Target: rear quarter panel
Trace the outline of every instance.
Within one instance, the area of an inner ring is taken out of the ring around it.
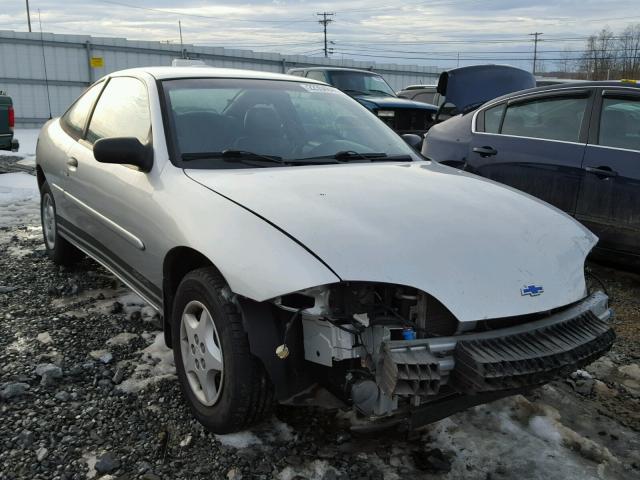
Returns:
[[[56,118],[46,123],[42,128],[39,135],[36,150],[36,165],[41,168],[52,190],[59,213],[64,214],[64,209],[63,194],[55,187],[58,186],[64,189],[67,153],[75,140],[66,133],[60,125],[60,119]]]
[[[432,127],[426,134],[422,149],[422,154],[427,157],[435,161],[458,168],[463,168],[466,162],[469,151],[469,146],[472,139],[471,126],[471,122],[473,113],[464,115],[458,115]]]

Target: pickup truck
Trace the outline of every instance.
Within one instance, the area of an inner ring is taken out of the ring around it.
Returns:
[[[0,91],[0,150],[6,150],[17,151],[19,146],[18,141],[12,137],[14,136],[13,130],[15,122],[15,116],[11,97],[7,96],[5,93]]]
[[[354,69],[333,67],[290,68],[288,74],[312,79],[327,83],[341,90],[356,100],[372,112],[391,128],[399,134],[423,135],[430,127],[438,110],[437,106],[398,97],[382,76],[370,71]]]

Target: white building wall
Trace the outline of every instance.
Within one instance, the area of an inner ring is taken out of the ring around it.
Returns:
[[[114,71],[135,67],[171,65],[172,59],[181,57],[180,46],[148,41],[132,41],[121,38],[112,38],[46,33],[41,38],[40,33],[34,33],[0,30],[0,90],[8,93],[13,99],[17,124],[23,126],[39,126],[49,118],[49,101],[52,116],[60,116],[85,88],[99,78]],[[342,59],[300,56],[216,47],[204,47],[185,44],[184,48],[189,58],[199,58],[212,66],[278,72],[297,66],[339,66],[368,69],[379,72],[396,91],[410,84],[435,83],[441,70],[435,67],[409,65],[383,64]],[[104,68],[91,68],[89,62],[90,56],[104,58]]]

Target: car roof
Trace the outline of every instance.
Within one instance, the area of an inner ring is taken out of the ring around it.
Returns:
[[[543,93],[549,91],[558,91],[568,89],[578,89],[600,87],[609,87],[636,88],[640,90],[640,81],[636,80],[620,80],[614,81],[609,80],[605,81],[589,81],[547,85],[524,90],[516,91],[488,101],[485,105],[490,104],[497,103],[503,100],[523,95],[527,95],[533,93]]]
[[[307,67],[303,68],[296,68],[291,70],[317,71],[344,71],[357,72],[371,74],[375,75],[379,75],[378,73],[368,70],[359,69],[342,67]]]
[[[310,83],[326,84],[312,79],[291,75],[251,70],[223,68],[199,66],[191,67],[142,67],[118,71],[111,73],[110,76],[122,76],[148,74],[159,80],[186,78],[225,78],[248,79],[273,80],[280,80]]]

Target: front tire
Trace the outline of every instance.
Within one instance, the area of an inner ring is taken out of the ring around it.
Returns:
[[[172,313],[172,332],[174,357],[181,390],[191,410],[198,421],[213,433],[221,434],[239,431],[259,422],[269,414],[273,405],[273,387],[261,362],[250,353],[248,339],[238,310],[223,292],[228,288],[222,276],[213,268],[201,268],[187,274],[178,287]]]
[[[58,265],[71,265],[78,259],[80,251],[60,235],[57,226],[57,212],[54,198],[51,190],[46,180],[41,189],[41,204],[40,208],[43,237],[47,255],[52,261]]]

